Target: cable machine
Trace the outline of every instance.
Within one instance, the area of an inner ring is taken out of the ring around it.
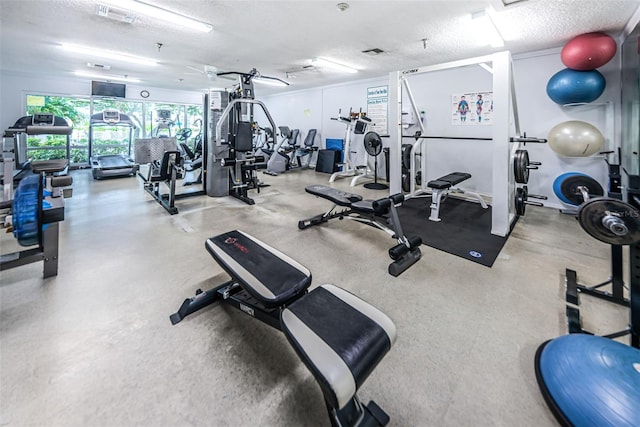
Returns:
[[[237,75],[238,82],[232,91],[211,91],[205,95],[205,122],[209,125],[205,126],[205,140],[207,147],[205,178],[207,196],[220,197],[230,195],[250,204],[256,203],[247,193],[253,188],[259,192],[260,186],[256,171],[267,167],[264,157],[255,156],[253,145],[254,106],[260,106],[273,129],[278,129],[267,108],[261,101],[254,99],[253,79],[259,77],[263,79],[268,77],[258,75],[256,68],[247,73],[237,72],[222,72],[217,75]],[[276,78],[268,78],[274,80],[283,81]]]

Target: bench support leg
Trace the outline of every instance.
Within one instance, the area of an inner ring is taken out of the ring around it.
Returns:
[[[350,402],[341,409],[337,410],[333,408],[327,403],[327,410],[328,410],[332,427],[362,426],[363,427],[377,427],[386,426],[390,420],[389,416],[373,401],[370,401],[368,405],[364,405],[355,394]]]
[[[431,211],[430,213],[429,220],[438,222],[442,220],[439,217],[439,212],[442,196],[446,194],[446,192],[442,190],[434,190],[432,194],[432,201],[430,207]]]

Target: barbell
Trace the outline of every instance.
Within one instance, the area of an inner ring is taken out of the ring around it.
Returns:
[[[578,212],[578,220],[582,228],[590,235],[596,239],[612,245],[628,245],[640,241],[640,211],[630,204],[618,199],[606,197],[596,197],[588,200],[581,205]]]

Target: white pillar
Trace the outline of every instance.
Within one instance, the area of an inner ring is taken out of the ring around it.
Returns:
[[[513,175],[510,171],[511,159],[509,142],[511,125],[512,109],[511,88],[513,79],[510,52],[505,51],[493,54],[493,90],[494,112],[492,131],[493,144],[492,187],[492,234],[504,237],[509,233],[511,221],[515,217],[512,197],[514,193],[515,183],[513,179]]]
[[[401,121],[402,105],[400,71],[394,71],[389,74],[389,135],[390,177],[389,176],[390,192],[391,195],[402,192],[401,148],[402,140],[402,130]]]

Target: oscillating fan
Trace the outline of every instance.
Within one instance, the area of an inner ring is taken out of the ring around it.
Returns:
[[[382,141],[380,137],[376,132],[370,131],[365,134],[364,139],[364,146],[366,151],[370,156],[374,157],[374,182],[364,184],[365,188],[378,190],[387,189],[389,185],[378,183],[377,170],[378,164],[377,160],[379,155],[382,151]]]

